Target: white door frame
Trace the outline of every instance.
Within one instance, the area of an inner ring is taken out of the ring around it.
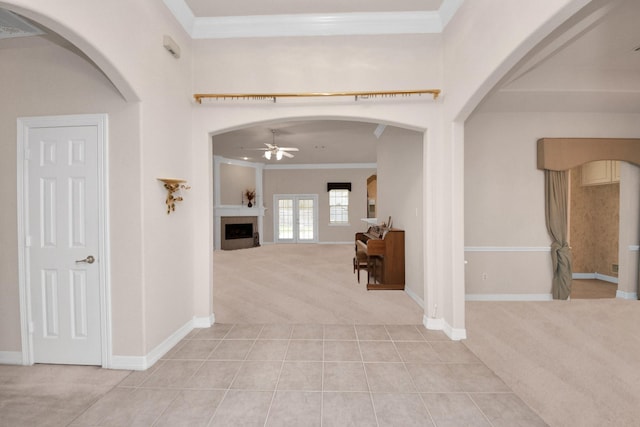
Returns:
[[[34,352],[32,336],[33,330],[29,281],[29,261],[26,250],[28,246],[25,225],[28,220],[27,206],[28,202],[27,155],[26,151],[30,129],[44,127],[97,126],[98,178],[98,229],[99,236],[98,263],[100,283],[101,354],[103,368],[111,368],[112,350],[110,283],[109,213],[108,182],[108,114],[88,114],[84,115],[30,117],[17,118],[17,200],[19,289],[22,350],[22,365],[30,365],[34,364]]]
[[[318,230],[318,213],[319,209],[318,202],[318,194],[274,194],[273,199],[274,213],[273,217],[274,235],[274,243],[301,243],[297,237],[298,228],[294,223],[294,235],[292,241],[286,240],[283,241],[278,238],[279,225],[278,200],[283,199],[294,199],[296,202],[299,199],[312,199],[314,202],[314,239],[302,241],[302,243],[316,243],[319,241]],[[294,218],[297,218],[297,212],[295,202],[294,204]]]

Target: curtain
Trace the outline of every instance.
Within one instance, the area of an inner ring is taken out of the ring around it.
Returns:
[[[568,189],[568,171],[559,171],[545,170],[545,206],[546,210],[545,215],[547,230],[552,239],[551,250],[553,269],[552,294],[554,299],[558,299],[567,300],[570,294],[572,279],[571,254],[567,239]]]

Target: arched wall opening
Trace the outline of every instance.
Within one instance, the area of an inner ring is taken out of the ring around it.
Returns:
[[[391,103],[382,103],[383,105],[367,105],[372,111],[363,113],[361,105],[321,105],[308,108],[308,113],[301,113],[302,108],[291,108],[291,111],[280,111],[276,108],[241,108],[231,110],[233,114],[226,123],[213,113],[216,109],[207,109],[201,113],[208,117],[201,117],[196,121],[202,123],[201,131],[194,134],[196,150],[200,150],[197,171],[205,172],[211,187],[213,172],[213,161],[212,138],[223,133],[239,129],[260,125],[277,127],[278,123],[298,121],[325,120],[354,121],[389,125],[422,133],[422,169],[427,170],[426,159],[430,144],[435,143],[433,139],[438,133],[439,109],[437,105],[413,104],[416,108],[408,108],[413,114],[406,115],[407,104]],[[420,278],[420,290],[413,293],[419,295],[418,301],[433,299],[436,292],[431,290],[424,274],[426,261],[424,255],[426,240],[426,192],[423,173],[421,180],[422,193],[420,226],[422,230],[420,240],[420,259],[410,263],[415,269],[414,276]],[[207,246],[209,255],[205,261],[208,266],[208,275],[202,270],[202,278],[207,277],[208,289],[200,288],[203,294],[213,295],[213,277],[216,273],[212,255],[214,227],[214,211],[213,190],[209,188],[206,204],[199,202],[198,217],[206,212],[209,229]],[[255,120],[246,120],[253,114],[240,114],[240,110],[254,114]],[[210,120],[214,117],[220,122],[218,126],[212,125]],[[415,116],[416,120],[406,120],[410,116]],[[203,304],[202,309],[206,309]]]
[[[39,11],[25,7],[21,7],[11,3],[4,2],[0,2],[0,7],[6,9],[23,16],[57,34],[72,44],[91,60],[102,73],[110,80],[126,101],[130,102],[134,102],[140,99],[130,82],[126,79],[124,75],[100,48],[92,43],[76,31],[70,26],[65,24],[53,17]]]
[[[612,160],[620,161],[618,239],[617,243],[618,287],[617,297],[627,299],[637,299],[638,291],[638,259],[637,250],[633,246],[637,237],[640,224],[640,214],[636,196],[639,192],[638,172],[640,165],[640,139],[632,138],[543,138],[538,140],[538,168],[550,170],[567,171],[593,161]],[[596,272],[606,276],[612,271],[606,270]],[[598,241],[597,245],[604,244]],[[574,271],[575,274],[583,271]],[[569,199],[573,198],[570,193]]]

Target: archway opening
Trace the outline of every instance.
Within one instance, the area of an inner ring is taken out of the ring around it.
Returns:
[[[377,173],[379,210],[385,217],[392,216],[394,224],[411,232],[406,244],[412,266],[421,267],[423,250],[422,190],[424,130],[378,122],[331,117],[317,117],[306,120],[285,119],[251,124],[211,135],[212,153],[218,160],[212,161],[214,234],[223,234],[222,221],[217,221],[219,211],[261,215],[260,246],[241,251],[213,251],[214,311],[218,322],[233,321],[276,323],[371,323],[377,318],[380,323],[421,323],[424,309],[406,292],[366,292],[366,279],[359,284],[352,265],[355,232],[366,231],[372,218],[368,218],[367,179]],[[284,195],[314,195],[318,197],[317,244],[293,245],[277,245],[278,207],[274,205],[275,197]],[[347,224],[331,224],[327,182],[350,182]],[[273,144],[273,129],[277,132],[275,145],[296,148],[291,157],[265,159],[266,143]],[[414,294],[423,300],[424,284],[421,268],[415,268],[406,275]],[[239,175],[250,170],[249,182],[257,183],[256,204],[249,208],[242,192],[247,185]],[[240,188],[227,192],[223,187],[243,181]],[[219,173],[214,169],[220,164],[235,170]],[[243,271],[232,273],[241,262]],[[238,178],[234,183],[229,182],[232,175]],[[216,250],[219,239],[214,237]]]

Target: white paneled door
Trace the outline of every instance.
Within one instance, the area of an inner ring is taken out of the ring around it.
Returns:
[[[33,363],[46,363],[102,365],[99,237],[98,128],[94,126],[58,126],[29,128],[26,149],[27,169],[25,188],[27,192],[25,218],[27,273],[30,302]]]
[[[277,243],[308,243],[317,242],[317,195],[274,195],[274,206],[276,206],[275,225],[275,239]]]

